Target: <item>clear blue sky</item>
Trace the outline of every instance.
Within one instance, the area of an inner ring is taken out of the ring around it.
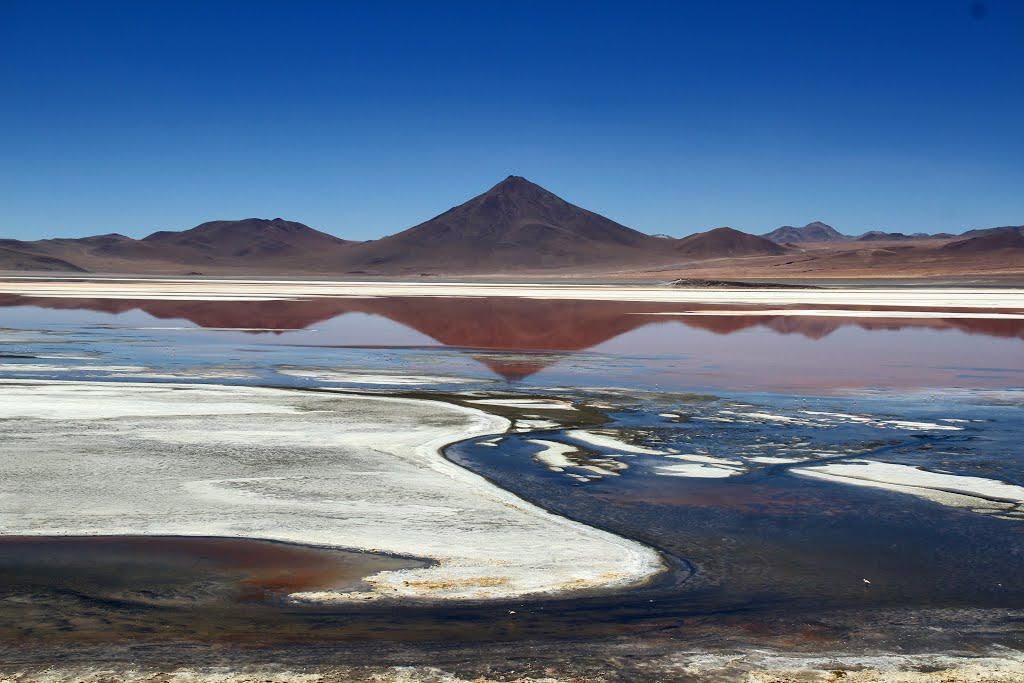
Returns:
[[[116,232],[140,237],[158,229],[184,229],[210,219],[283,216],[350,239],[373,238],[409,227],[473,196],[510,174],[523,175],[571,201],[646,232],[681,235],[727,224],[753,233],[819,219],[854,234],[873,229],[931,232],[1024,223],[1024,3],[1019,0],[714,0],[664,3],[487,1],[345,2],[226,0],[72,0],[1,0],[0,16],[0,236],[28,239]]]

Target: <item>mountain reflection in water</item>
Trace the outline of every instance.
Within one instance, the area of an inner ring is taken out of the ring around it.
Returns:
[[[330,348],[395,349],[451,349],[474,358],[494,374],[508,381],[567,381],[557,371],[540,380],[534,377],[584,353],[641,360],[623,371],[610,366],[602,379],[662,389],[688,389],[696,386],[776,390],[857,387],[969,386],[988,387],[1021,386],[1024,373],[1020,342],[1024,341],[1024,320],[956,317],[950,308],[950,317],[906,318],[897,311],[886,317],[828,317],[808,315],[758,314],[755,306],[579,300],[540,300],[504,297],[484,298],[400,297],[249,301],[143,300],[35,297],[0,295],[0,307],[17,308],[0,314],[0,325],[26,324],[41,311],[89,311],[117,316],[109,323],[117,326],[130,317],[139,325],[159,321],[183,321],[218,335],[235,334],[239,344]],[[641,366],[657,369],[645,380]],[[723,310],[746,312],[742,315],[722,315]]]

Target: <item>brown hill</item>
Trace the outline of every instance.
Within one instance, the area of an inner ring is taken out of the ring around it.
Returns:
[[[82,268],[60,259],[15,249],[5,246],[0,246],[0,271],[14,271],[85,272]],[[16,242],[10,240],[4,242]]]
[[[141,241],[161,248],[169,246],[193,250],[206,259],[270,258],[277,259],[300,257],[318,253],[322,250],[332,251],[351,243],[300,223],[277,218],[271,219],[247,218],[249,219],[211,221],[182,232],[164,231],[153,233]]]
[[[180,264],[196,261],[197,255],[190,250],[159,248],[119,234],[109,234],[80,238],[56,238],[23,243],[25,250],[72,263],[75,270],[96,271],[152,272],[171,272],[180,271]]]
[[[387,273],[435,272],[446,273],[501,273],[575,269],[585,271],[599,268],[664,261],[665,241],[628,228],[600,215],[573,205],[522,177],[510,176],[486,192],[419,225],[382,239],[355,245],[345,256],[345,270]]]
[[[141,273],[237,272],[260,273],[316,273],[333,272],[343,250],[351,243],[298,223],[277,218],[271,220],[251,218],[241,220],[208,222],[182,232],[161,231],[138,241],[117,233],[79,238],[59,238],[28,242],[2,241],[0,245],[39,257],[33,269],[27,260],[22,269]]]
[[[782,255],[789,251],[785,248],[767,239],[746,233],[727,227],[721,227],[702,233],[689,236],[676,241],[672,248],[677,255],[691,259],[710,259],[715,258]]]
[[[969,253],[976,254],[1007,250],[1024,250],[1024,227],[1006,227],[983,232],[967,239],[957,241],[946,244],[941,249],[946,252]]]

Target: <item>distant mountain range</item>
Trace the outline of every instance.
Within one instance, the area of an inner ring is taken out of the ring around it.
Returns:
[[[810,242],[826,242],[847,240],[852,238],[842,234],[827,224],[820,222],[812,222],[802,227],[784,226],[762,236],[767,239],[778,244],[796,244]]]
[[[381,239],[361,242],[341,239],[299,223],[278,218],[211,221],[184,231],[160,231],[139,240],[115,233],[82,238],[27,241],[0,239],[0,270],[181,275],[245,274],[258,275],[496,275],[621,273],[640,276],[676,273],[687,276],[710,273],[757,277],[872,273],[927,274],[1024,271],[1024,228],[1012,226],[970,231],[960,236],[869,232],[856,239],[818,221],[800,227],[784,226],[759,237],[725,226],[679,239],[642,233],[568,202],[522,177],[510,176],[487,191],[423,223]]]

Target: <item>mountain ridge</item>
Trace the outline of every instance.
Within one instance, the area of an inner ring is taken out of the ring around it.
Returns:
[[[828,276],[861,273],[972,273],[1024,271],[1024,249],[1020,226],[968,230],[959,236],[873,232],[854,239],[817,220],[802,227],[784,226],[761,236],[725,227],[679,238],[646,234],[569,202],[521,176],[511,175],[482,193],[423,222],[380,239],[361,242],[342,239],[298,222],[279,218],[250,218],[209,221],[183,231],[160,230],[140,239],[109,233],[79,238],[56,238],[32,241],[0,239],[0,269],[22,271],[206,275],[217,274],[418,276],[429,275],[560,275],[633,274],[641,278],[668,274],[689,277],[699,272],[715,278]]]

